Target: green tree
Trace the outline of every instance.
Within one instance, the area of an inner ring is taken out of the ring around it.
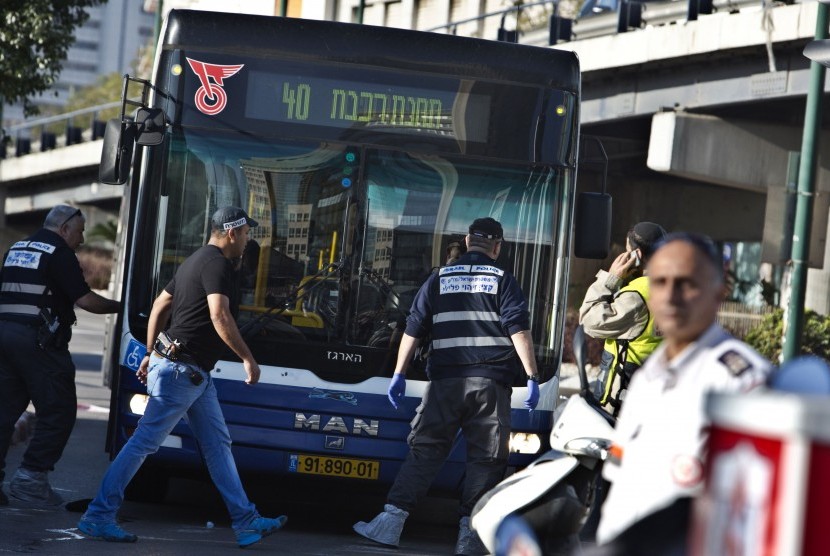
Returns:
[[[756,326],[747,333],[745,341],[770,361],[777,363],[780,359],[782,347],[783,327],[783,310],[778,309],[768,315]],[[830,359],[830,317],[820,315],[814,311],[806,310],[804,317],[804,327],[800,350],[801,354],[811,354],[826,359]]]
[[[120,101],[123,92],[124,78],[123,73],[113,72],[98,77],[94,84],[76,89],[71,94],[65,106],[61,107],[43,107],[40,111],[46,115],[55,115],[93,107]],[[155,38],[151,37],[148,42],[140,51],[129,72],[131,76],[140,78],[149,79],[152,68]],[[120,105],[98,112],[95,117],[99,120],[106,121],[109,119],[120,117]],[[140,97],[140,87],[132,83],[128,91],[128,97],[135,99]],[[63,133],[65,123],[59,122],[49,126],[49,131],[57,133]]]
[[[0,97],[4,103],[22,102],[26,116],[38,114],[39,110],[32,101],[32,97],[44,92],[54,84],[61,70],[69,48],[74,42],[75,29],[83,24],[89,16],[85,9],[105,3],[108,0],[3,0],[0,12]]]
[[[113,72],[99,77],[93,85],[78,89],[72,94],[62,112],[71,112],[77,110],[110,103],[120,100],[123,88],[123,75],[117,72]],[[120,114],[120,107],[115,107],[101,112],[97,115],[98,119],[105,121],[111,118],[117,118]]]
[[[87,238],[90,242],[101,241],[115,244],[117,233],[117,223],[114,219],[109,221],[97,224],[90,230],[86,233]]]
[[[70,97],[63,111],[68,112],[121,100],[124,82],[123,73],[113,72],[98,77],[95,83],[75,90]],[[155,37],[150,37],[146,45],[139,50],[138,55],[131,65],[130,76],[149,79],[153,63]],[[103,120],[119,116],[120,108],[115,108],[98,116]],[[128,91],[130,98],[140,95],[140,87],[133,84]]]

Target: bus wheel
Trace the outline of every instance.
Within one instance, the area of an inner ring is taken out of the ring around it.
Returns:
[[[129,501],[151,503],[159,503],[163,502],[167,494],[170,476],[165,470],[153,466],[143,465],[138,471],[128,485],[125,491],[125,499]]]

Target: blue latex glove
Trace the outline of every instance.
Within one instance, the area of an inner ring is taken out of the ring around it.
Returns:
[[[528,391],[528,395],[524,403],[525,407],[529,410],[535,409],[539,399],[539,387],[538,382],[528,379],[527,384]]]
[[[388,388],[388,399],[395,409],[397,409],[399,404],[404,396],[406,388],[406,381],[403,374],[397,373],[393,375]],[[538,399],[538,392],[537,397]]]

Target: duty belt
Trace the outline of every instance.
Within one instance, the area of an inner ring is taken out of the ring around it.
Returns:
[[[187,354],[179,352],[175,357],[164,353],[158,348],[163,348],[164,344],[158,339],[154,345],[154,352],[161,357],[171,361],[194,365],[202,370],[202,366],[194,358]],[[199,370],[191,369],[187,369],[188,377],[193,385],[197,386],[201,385],[204,380],[203,376]]]
[[[170,338],[165,331],[161,331],[153,346],[154,352],[158,355],[168,360],[182,362],[182,363],[195,365],[202,369],[203,367],[196,358],[185,350],[180,341]]]
[[[12,314],[4,314],[0,313],[0,321],[7,322],[11,322],[31,327],[38,327],[40,324],[40,319],[30,316],[26,315]]]

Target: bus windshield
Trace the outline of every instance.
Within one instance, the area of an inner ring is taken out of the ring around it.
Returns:
[[[305,368],[326,380],[349,383],[390,374],[411,300],[428,275],[464,247],[464,237],[473,218],[491,216],[502,221],[506,239],[497,265],[515,273],[529,302],[532,330],[541,366],[556,365],[559,355],[550,345],[554,263],[562,195],[569,190],[570,170],[545,166],[531,166],[346,144],[264,140],[215,130],[184,129],[174,133],[166,157],[166,174],[160,182],[157,222],[155,227],[153,277],[143,298],[150,300],[164,287],[184,259],[208,240],[211,214],[220,206],[241,205],[261,225],[251,230],[249,244],[238,266],[239,297],[231,302],[238,315],[238,323],[259,364]],[[298,345],[327,354],[324,358],[309,358]]]

